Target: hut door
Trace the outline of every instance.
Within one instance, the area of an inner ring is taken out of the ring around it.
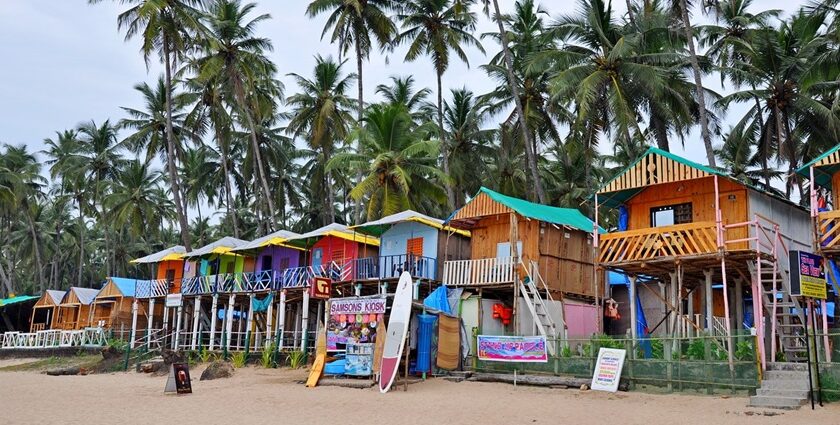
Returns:
[[[497,244],[497,250],[496,259],[507,259],[512,256],[511,247],[509,242],[502,242]],[[517,251],[520,256],[522,256],[522,242],[518,240],[517,245]]]
[[[272,268],[273,259],[271,255],[263,255],[262,260],[261,271],[271,270]]]
[[[167,282],[171,284],[174,282],[175,278],[175,270],[173,269],[167,269],[166,272],[165,277]]]
[[[411,238],[407,240],[406,249],[406,254],[410,256],[417,257],[423,257],[423,240],[422,236],[417,238]]]
[[[317,248],[312,251],[312,266],[317,268],[321,266],[322,264],[323,256],[323,252],[322,248]]]

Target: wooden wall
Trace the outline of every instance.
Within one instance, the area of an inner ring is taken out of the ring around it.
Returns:
[[[692,202],[693,222],[715,222],[714,177],[705,177],[699,179],[656,185],[643,190],[627,202],[629,217],[628,225],[630,230],[650,228],[650,208]],[[719,178],[719,194],[721,211],[724,224],[740,223],[748,220],[748,199],[747,188],[724,178]],[[726,238],[730,240],[743,238],[747,237],[747,229],[744,227],[727,230]],[[745,247],[745,246],[728,245],[727,249],[739,249]]]
[[[538,232],[539,238],[539,266],[540,272],[550,290],[563,293],[591,297],[597,295],[595,286],[599,280],[595,279],[594,252],[590,233],[563,228],[557,228],[547,223],[540,223]]]
[[[443,268],[446,261],[471,259],[471,239],[456,233],[449,235],[449,232],[442,230],[438,232],[437,255],[437,264],[436,279],[441,281],[443,274]]]
[[[498,243],[510,242],[510,214],[501,214],[493,216],[481,218],[471,230],[472,236],[470,240],[471,259],[495,258],[497,254],[497,247]],[[538,259],[539,255],[538,245],[539,241],[538,231],[539,227],[539,222],[535,220],[525,220],[520,217],[518,224],[519,239],[522,243],[522,252],[519,253],[523,260]]]
[[[832,191],[832,202],[833,210],[840,210],[840,171],[832,175],[831,183]]]

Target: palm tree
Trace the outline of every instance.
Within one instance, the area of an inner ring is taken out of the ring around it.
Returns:
[[[411,0],[405,2],[397,15],[402,25],[402,32],[394,39],[395,44],[409,44],[404,60],[413,61],[426,54],[432,59],[437,81],[437,120],[441,143],[444,173],[450,175],[449,157],[450,149],[446,140],[443,122],[443,98],[442,77],[449,66],[451,52],[464,62],[469,65],[464,46],[474,46],[484,53],[484,49],[471,32],[475,29],[476,17],[463,4],[449,0]],[[455,206],[455,196],[453,188],[447,184],[447,196],[450,206]]]
[[[395,25],[386,12],[394,8],[396,4],[391,0],[314,0],[307,8],[307,15],[312,18],[328,11],[329,16],[325,24],[321,37],[322,38],[332,29],[330,41],[338,44],[339,54],[339,61],[351,48],[355,48],[358,81],[357,86],[358,91],[357,120],[361,121],[364,113],[363,80],[363,61],[368,58],[373,47],[373,38],[381,49],[388,45],[397,32]],[[361,210],[359,202],[355,206],[355,220],[358,224],[361,217]],[[362,179],[360,174],[356,180]],[[361,148],[357,144],[357,151]]]
[[[184,198],[187,206],[194,208],[197,211],[199,222],[202,218],[202,202],[211,205],[216,203],[215,198],[217,188],[222,185],[219,163],[220,159],[218,153],[206,146],[202,146],[187,152],[180,170],[185,188]]]
[[[159,187],[163,180],[163,175],[159,172],[151,169],[148,163],[132,160],[127,163],[117,174],[113,187],[113,191],[107,195],[105,202],[109,210],[106,216],[119,228],[127,226],[134,238],[139,238],[145,235],[156,235],[162,227],[164,221],[172,217],[171,212],[171,204]]]
[[[268,182],[268,169],[261,155],[257,131],[258,121],[255,117],[259,109],[267,106],[267,102],[273,104],[274,98],[282,97],[282,85],[273,78],[277,67],[265,56],[265,52],[273,50],[270,40],[254,36],[257,24],[271,18],[268,14],[259,15],[250,20],[248,16],[257,6],[253,3],[242,4],[237,0],[217,0],[210,5],[206,18],[208,23],[208,34],[203,47],[204,55],[196,61],[198,80],[203,83],[216,80],[221,83],[229,105],[233,106],[237,114],[242,118],[249,133],[252,152],[256,166],[256,172],[262,191],[262,198],[267,205],[271,224],[275,229],[278,225],[275,207]]]
[[[177,63],[192,41],[192,32],[202,31],[199,19],[199,13],[195,8],[203,0],[119,0],[123,3],[131,4],[130,8],[118,16],[118,28],[126,32],[126,41],[138,35],[142,38],[141,50],[147,65],[152,54],[156,51],[164,65],[165,73],[166,103],[166,122],[165,128],[167,151],[167,166],[171,191],[178,214],[182,241],[187,250],[191,250],[191,245],[186,208],[181,199],[181,192],[175,163],[176,149],[175,134],[173,126],[173,87],[172,74],[177,67]],[[89,0],[89,3],[98,3],[103,0]]]
[[[525,197],[527,193],[528,179],[527,173],[522,166],[524,162],[524,144],[517,141],[517,133],[511,125],[502,123],[497,131],[499,144],[496,152],[491,159],[487,161],[487,177],[481,181],[487,180],[491,189],[512,196]]]
[[[452,207],[456,209],[464,205],[465,196],[477,193],[481,185],[482,175],[485,171],[482,166],[480,159],[485,158],[491,158],[494,154],[494,150],[491,146],[494,134],[493,130],[481,129],[488,116],[485,102],[478,101],[473,93],[465,88],[452,91],[452,101],[444,104],[444,127],[451,145],[450,168],[452,183],[455,193],[455,203]]]
[[[494,13],[494,20],[499,28],[498,40],[502,48],[503,61],[506,79],[511,92],[520,129],[525,147],[528,164],[538,201],[542,203],[547,202],[537,164],[536,144],[533,139],[533,135],[528,125],[527,118],[519,87],[519,82],[514,73],[514,61],[509,44],[511,40],[505,27],[505,18],[501,13],[497,0],[482,0],[489,15],[489,3],[493,3]],[[540,11],[534,12],[533,1],[527,0],[523,2],[516,2],[517,16],[535,17]]]
[[[412,208],[423,209],[416,207],[425,199],[431,199],[441,204],[446,198],[446,193],[435,183],[448,179],[436,166],[439,147],[439,142],[418,138],[424,131],[415,127],[410,116],[404,108],[396,105],[374,105],[367,110],[363,120],[364,130],[359,131],[362,142],[362,152],[337,154],[327,165],[328,172],[339,167],[354,170],[365,170],[367,174],[363,180],[350,191],[350,197],[357,200],[367,199],[367,220],[373,220]]]
[[[329,57],[325,59],[317,55],[312,80],[297,74],[291,74],[302,92],[291,96],[286,101],[292,110],[287,129],[294,138],[304,137],[310,148],[317,157],[317,162],[322,170],[330,160],[337,141],[346,141],[354,123],[349,111],[352,107],[352,102],[345,93],[356,78],[356,74],[342,75],[343,62],[337,63]],[[327,195],[326,217],[331,224],[335,219],[334,209],[335,205],[334,192],[332,188],[330,172],[326,170],[319,176],[322,180],[314,183],[323,184]]]
[[[376,93],[380,95],[386,103],[394,105],[402,105],[411,115],[415,122],[420,122],[427,121],[431,119],[434,107],[427,102],[427,99],[432,93],[430,89],[425,87],[418,90],[415,89],[415,81],[414,77],[409,75],[405,77],[391,76],[390,78],[391,84],[379,84],[376,88]]]

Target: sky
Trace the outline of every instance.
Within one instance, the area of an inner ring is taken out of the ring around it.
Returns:
[[[124,117],[120,107],[141,107],[141,95],[132,88],[137,83],[155,81],[162,69],[154,61],[148,69],[139,51],[140,45],[137,39],[125,41],[116,24],[116,16],[128,7],[119,2],[106,0],[90,6],[86,0],[2,0],[0,11],[0,71],[0,144],[25,144],[33,151],[43,150],[45,138],[54,136],[55,132],[74,127],[80,122],[94,120],[99,124],[108,118],[115,122]],[[337,49],[326,40],[320,40],[325,16],[309,19],[304,15],[308,0],[258,0],[257,13],[269,13],[273,18],[260,24],[257,34],[272,39],[275,50],[268,55],[277,65],[288,96],[297,89],[288,73],[311,75],[316,55],[337,56]],[[364,70],[365,100],[374,99],[375,86],[393,75],[413,75],[421,87],[435,87],[435,75],[430,62],[424,58],[410,64],[403,61],[404,49],[399,49],[389,55],[373,54]],[[443,78],[445,89],[467,87],[477,93],[487,93],[494,85],[479,67],[489,58],[472,47],[469,52],[470,67],[455,60]],[[673,151],[700,162],[706,162],[698,130],[688,138],[684,149],[674,142]],[[577,2],[568,0],[541,0],[540,4],[554,17],[575,12]],[[790,0],[755,0],[761,9],[782,9],[786,16],[800,8],[804,1]],[[481,14],[476,34],[493,31],[496,26]],[[737,118],[738,110],[734,108],[725,118],[724,129]],[[499,47],[487,38],[483,44],[492,55]],[[717,77],[705,81],[711,89],[720,90]],[[500,0],[504,12],[512,9],[513,0]],[[625,1],[614,1],[614,8],[623,14]],[[347,64],[347,72],[356,71],[353,57]]]

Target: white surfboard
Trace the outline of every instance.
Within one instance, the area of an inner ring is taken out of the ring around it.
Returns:
[[[405,338],[408,331],[413,298],[412,278],[408,272],[403,272],[398,282],[387,327],[387,332],[383,352],[379,384],[380,392],[385,393],[389,390],[395,379],[404,348]]]

